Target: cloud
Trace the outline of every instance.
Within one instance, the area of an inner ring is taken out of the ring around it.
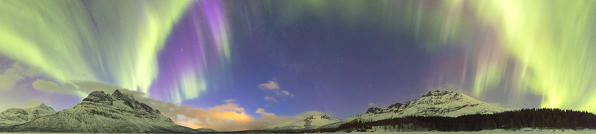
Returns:
[[[61,86],[54,82],[41,79],[38,79],[32,83],[32,85],[35,89],[43,91],[53,92],[54,91],[63,89],[61,87]]]
[[[288,91],[280,88],[279,84],[275,81],[269,81],[265,83],[263,83],[258,85],[259,88],[266,91],[270,91],[274,93],[279,96],[293,96],[293,94],[292,94]]]
[[[236,101],[233,99],[227,99],[225,100],[224,101],[224,102],[229,103],[234,103]]]
[[[172,119],[175,123],[192,128],[209,128],[221,131],[227,131],[250,130],[261,129],[272,125],[290,121],[300,120],[304,118],[304,113],[296,116],[277,116],[276,114],[268,112],[262,108],[258,108],[255,112],[260,117],[254,117],[248,114],[245,108],[235,103],[235,100],[229,99],[224,101],[224,104],[206,108],[195,108],[188,106],[180,106],[169,102],[165,102],[145,97],[139,94],[134,97],[140,101],[149,105],[161,111],[162,114]],[[128,91],[132,93],[136,91]]]
[[[266,112],[265,109],[261,108],[258,108],[255,113],[259,114],[263,117],[261,118],[277,118],[277,116],[275,114]]]
[[[376,104],[372,102],[371,101],[368,105],[368,107],[376,107]]]
[[[267,90],[276,90],[280,89],[278,83],[274,81],[269,81],[266,83],[259,84],[259,88]]]
[[[241,107],[240,108],[237,104],[231,103],[227,103],[225,104],[216,106],[208,109],[209,113],[212,114],[212,118],[230,121],[238,121],[243,122],[253,120],[253,117],[250,116],[245,113],[245,109]]]
[[[268,82],[257,85],[262,90],[268,91],[274,93],[276,96],[281,97],[286,97],[293,96],[293,94],[292,94],[288,91],[280,88],[279,84],[275,81],[268,81]],[[278,101],[275,97],[267,95],[265,95],[263,100],[270,101],[275,103],[279,102]]]
[[[264,100],[273,102],[277,103],[278,102],[276,98],[269,96],[264,96]]]
[[[154,106],[161,111],[165,115],[169,117],[178,124],[193,128],[212,128],[218,130],[236,130],[251,129],[245,124],[247,124],[255,120],[252,116],[248,115],[243,107],[239,107],[236,103],[226,102],[225,104],[219,105],[205,109],[197,108],[193,108],[189,106],[180,106],[169,104],[166,102],[158,102],[158,104],[151,105]],[[155,99],[150,101],[156,101]]]
[[[258,108],[255,113],[259,114],[263,114],[266,113],[264,109],[262,108]]]
[[[285,90],[280,90],[281,93],[285,96],[291,96],[293,95],[288,92],[290,91]]]
[[[85,81],[75,81],[68,83],[60,83],[43,79],[36,79],[32,84],[33,88],[40,91],[45,92],[52,93],[73,94],[78,95],[81,97],[85,97],[91,92],[96,91],[100,91],[111,92],[117,89],[124,89],[119,87],[104,83],[99,82]],[[132,94],[141,95],[143,93],[137,92],[129,92]]]
[[[220,131],[228,131],[249,130],[260,129],[271,125],[289,121],[296,118],[292,117],[276,116],[275,114],[267,112],[263,108],[259,108],[254,112],[260,115],[260,118],[253,117],[247,114],[245,108],[241,107],[234,103],[229,101],[224,104],[204,109],[200,108],[193,108],[189,106],[178,106],[171,103],[149,99],[144,102],[152,101],[150,105],[160,110],[165,115],[169,117],[178,124],[193,128],[211,128]]]
[[[33,77],[39,75],[39,72],[31,69],[26,66],[19,63],[13,63],[10,67],[6,68],[0,75],[0,90],[12,90],[18,82],[19,82],[27,78]]]

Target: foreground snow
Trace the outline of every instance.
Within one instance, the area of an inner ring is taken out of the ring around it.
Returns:
[[[394,133],[403,134],[475,134],[479,133],[484,134],[595,134],[596,130],[561,130],[549,129],[541,130],[527,129],[523,129],[518,131],[506,130],[485,130],[481,131],[461,132],[442,132],[438,131],[422,132],[383,132],[379,131],[373,132],[350,132],[349,134],[371,133],[380,134],[396,134]],[[346,132],[334,132],[337,133],[348,133]]]
[[[532,131],[517,131],[495,130],[491,130],[489,131],[467,132],[439,132],[435,131],[429,132],[354,132],[348,133],[344,132],[326,133],[323,134],[335,134],[339,133],[354,134],[366,134],[370,133],[379,134],[480,134],[532,134],[592,134],[596,133],[596,130],[577,130],[579,131],[569,130],[562,131],[560,130],[554,130]],[[36,134],[34,133],[0,133],[1,134]],[[71,133],[74,134],[99,134],[97,133]],[[42,133],[45,134],[63,134],[61,133]],[[123,134],[137,134],[135,133],[120,133]],[[119,134],[117,133],[110,133],[113,134]],[[140,134],[142,133],[137,133]]]

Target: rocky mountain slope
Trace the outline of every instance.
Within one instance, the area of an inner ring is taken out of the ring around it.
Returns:
[[[11,108],[4,111],[0,113],[0,126],[9,126],[21,124],[25,123],[43,116],[54,114],[57,112],[52,108],[44,104],[40,104],[40,105],[34,107],[28,108],[22,109],[24,108]]]
[[[356,120],[366,122],[394,118],[410,116],[434,116],[455,117],[463,115],[476,114],[491,114],[506,111],[506,109],[501,107],[484,102],[473,98],[464,94],[453,91],[431,91],[415,100],[404,103],[397,103],[385,108],[373,107],[369,108],[366,113],[347,118],[344,122],[348,122]]]
[[[7,128],[8,131],[46,132],[91,132],[114,133],[127,133],[134,132],[138,133],[157,132],[190,132],[192,129],[175,124],[172,120],[160,114],[160,112],[143,103],[136,101],[131,95],[123,94],[117,90],[111,94],[107,94],[102,91],[96,91],[89,94],[83,101],[72,108],[58,112],[55,114],[41,117],[20,125],[12,126]]]
[[[327,114],[319,112],[308,112],[302,115],[301,115],[295,120],[267,127],[263,130],[298,130],[309,129],[313,129],[330,124],[337,123],[341,121],[340,119],[334,118]]]

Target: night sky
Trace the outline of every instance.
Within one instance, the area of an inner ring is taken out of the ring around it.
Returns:
[[[92,90],[124,89],[140,93],[144,97],[186,110],[169,112],[177,123],[194,128],[205,127],[233,130],[252,129],[259,123],[270,123],[311,111],[320,111],[342,118],[361,113],[371,106],[385,106],[414,99],[431,90],[456,90],[485,101],[513,109],[543,107],[596,111],[596,39],[594,35],[596,2],[588,0],[564,1],[520,0],[478,1],[450,0],[445,1],[423,0],[161,0],[1,0],[0,5],[0,103],[0,110],[45,103],[59,110],[73,107]]]

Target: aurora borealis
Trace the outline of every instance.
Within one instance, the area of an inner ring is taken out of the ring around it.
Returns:
[[[0,99],[0,110],[33,102],[43,101],[60,110],[76,105],[76,100],[86,96],[90,88],[116,87],[144,93],[146,97],[193,108],[212,109],[199,112],[220,117],[224,120],[246,122],[277,115],[290,116],[313,110],[332,113],[341,118],[360,112],[370,105],[386,105],[411,99],[428,90],[449,88],[460,90],[478,98],[512,108],[533,107],[562,108],[596,112],[596,34],[592,33],[596,26],[596,2],[588,0],[496,0],[492,1],[454,0],[437,1],[432,0],[257,0],[45,0],[1,0],[0,5]],[[205,127],[205,123],[180,122],[188,126]],[[250,128],[249,124],[240,128]]]

